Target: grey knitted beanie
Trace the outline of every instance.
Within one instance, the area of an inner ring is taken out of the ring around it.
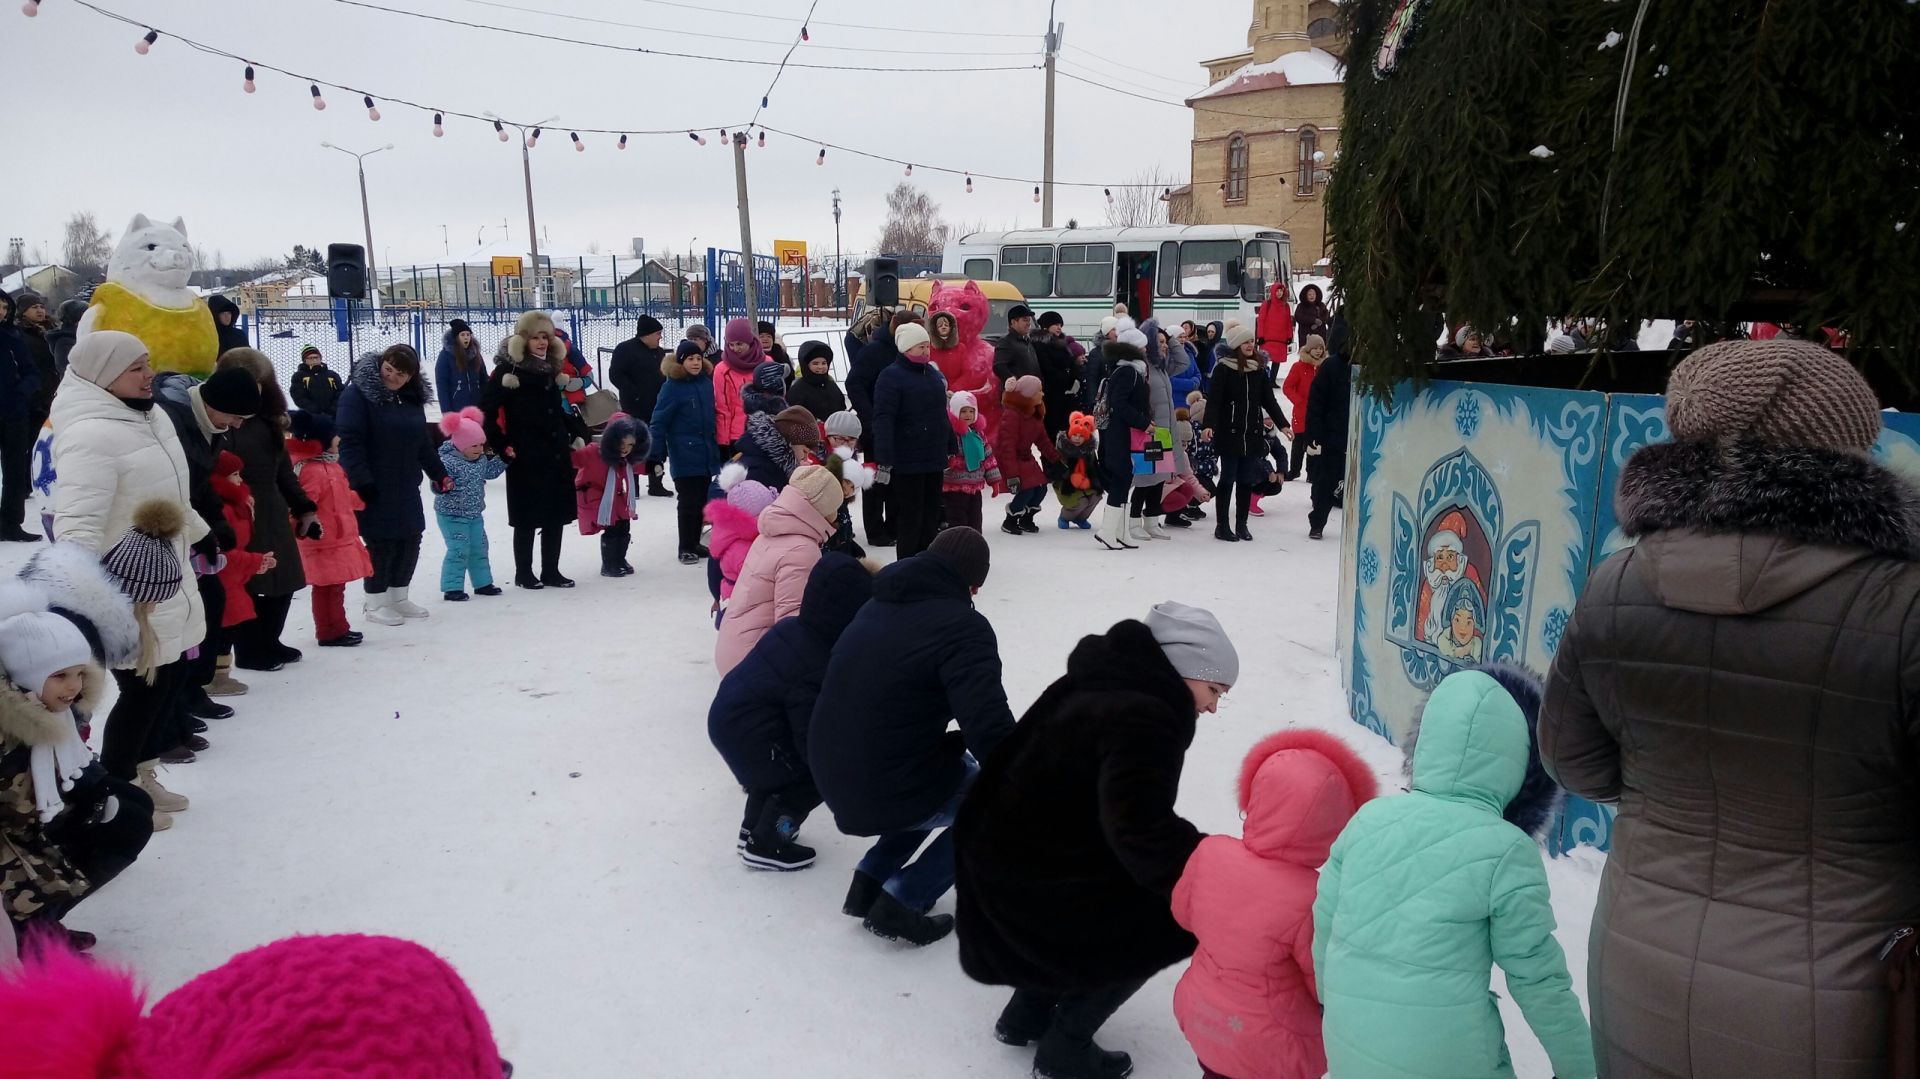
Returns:
[[[1881,431],[1880,407],[1873,391],[1858,371],[1839,354],[1813,343],[1786,339],[1763,341],[1731,341],[1712,344],[1695,351],[1671,373],[1667,393],[1667,419],[1675,437],[1682,440],[1727,441],[1745,438],[1770,443],[1859,452],[1869,452]]]

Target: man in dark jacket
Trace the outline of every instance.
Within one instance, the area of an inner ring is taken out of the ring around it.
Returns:
[[[615,346],[606,377],[619,396],[621,410],[630,416],[644,420],[651,417],[666,376],[662,367],[667,352],[661,347],[662,323],[648,315],[642,315],[637,321],[635,336]],[[663,457],[648,462],[648,495],[658,497],[671,497],[673,493],[662,483],[665,446],[662,439],[654,448]]]
[[[808,766],[807,749],[811,719],[833,647],[873,592],[872,573],[844,554],[826,553],[809,573],[797,616],[777,621],[723,680],[713,700],[708,717],[710,739],[748,796],[740,830],[742,859],[750,868],[783,871],[801,870],[814,863],[815,851],[794,841],[800,826],[821,800]]]
[[[295,406],[300,410],[333,417],[343,385],[341,378],[326,365],[323,354],[317,346],[310,344],[303,346],[299,366],[290,379],[290,396]]]
[[[924,945],[944,937],[954,927],[951,915],[928,916],[926,912],[954,883],[952,834],[943,831],[911,865],[907,863],[932,831],[950,826],[979,765],[1013,729],[994,630],[971,602],[988,575],[990,552],[981,534],[960,525],[944,531],[924,554],[893,563],[876,577],[872,597],[835,645],[812,717],[808,754],[815,782],[844,834],[880,837],[857,869],[843,910],[878,936]],[[957,735],[946,730],[953,719],[960,725]]]
[[[14,318],[14,300],[0,290],[0,540],[12,542],[34,542],[38,537],[24,530],[25,502],[30,487],[32,447],[38,436],[38,428],[30,425],[29,415],[40,383],[39,368]]]
[[[218,294],[208,298],[208,307],[214,318],[218,339],[218,351],[220,355],[234,348],[251,347],[246,334],[236,324],[241,312],[237,305],[229,298]]]
[[[1321,540],[1330,512],[1338,503],[1336,493],[1345,477],[1349,428],[1352,369],[1344,348],[1332,352],[1316,374],[1309,390],[1306,421],[1311,440],[1307,450],[1307,470],[1311,488],[1310,539]],[[1335,325],[1344,330],[1344,314],[1335,316]],[[1344,345],[1345,333],[1340,331],[1339,338]]]
[[[978,981],[1016,988],[996,1027],[996,1038],[1013,1046],[1038,1041],[1034,1075],[1071,1077],[1125,1075],[1131,1063],[1126,1054],[1102,1051],[1092,1040],[1100,1025],[1156,972],[1191,955],[1196,942],[1171,916],[1171,895],[1202,836],[1174,810],[1183,762],[1200,713],[1210,713],[1239,676],[1238,654],[1211,612],[1171,602],[1156,605],[1144,623],[1128,620],[1078,642],[1065,674],[1043,693],[983,769],[954,824],[960,956],[964,971]]]
[[[69,355],[77,339],[77,329],[89,306],[87,301],[75,298],[64,301],[58,309],[59,327],[46,335],[53,354],[56,379],[65,375]]]
[[[44,296],[29,289],[15,294],[16,324],[39,377],[39,384],[30,401],[28,415],[29,428],[36,439],[50,412],[52,399],[59,381],[59,372],[48,335],[57,326]]]
[[[925,328],[915,322],[896,327],[892,342],[899,355],[879,376],[874,386],[873,413],[874,453],[878,485],[887,485],[898,558],[905,559],[927,548],[938,526],[942,480],[949,456],[957,451],[958,443],[947,415],[947,380],[930,360],[930,338]]]
[[[897,327],[921,320],[912,311],[902,309],[889,317],[882,309],[862,317],[869,335],[863,342],[859,337],[860,326],[849,331],[849,373],[844,385],[849,402],[862,424],[861,452],[872,461],[874,438],[873,392],[879,375],[899,357],[893,339]],[[876,484],[861,496],[863,524],[871,547],[892,547],[897,540],[892,496],[885,484]]]
[[[1008,312],[1008,331],[995,345],[993,366],[997,387],[1003,388],[1008,380],[1026,375],[1043,377],[1034,347],[1028,336],[1033,330],[1034,315],[1030,308],[1022,304],[1016,304]]]
[[[210,531],[193,549],[210,566],[237,546],[237,538],[211,482],[215,460],[227,446],[227,434],[261,409],[263,395],[251,374],[238,367],[217,371],[203,384],[180,373],[165,373],[154,378],[153,402],[172,421],[187,466],[190,505],[209,526]],[[234,710],[211,699],[206,689],[218,673],[217,661],[229,651],[230,633],[221,627],[225,606],[225,590],[218,576],[210,572],[195,577],[206,615],[207,636],[194,663],[184,699],[189,714],[199,719],[230,719]]]

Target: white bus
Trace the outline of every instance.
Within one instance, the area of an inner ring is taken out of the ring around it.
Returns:
[[[1068,333],[1090,338],[1117,302],[1125,302],[1136,321],[1152,316],[1168,327],[1190,319],[1198,324],[1235,318],[1250,325],[1272,282],[1282,282],[1291,301],[1290,239],[1286,231],[1254,225],[1174,225],[1166,226],[1032,229],[964,234],[948,244],[943,256],[943,271],[978,280],[1000,280],[1016,285],[1036,314],[1051,310],[1061,313]]]

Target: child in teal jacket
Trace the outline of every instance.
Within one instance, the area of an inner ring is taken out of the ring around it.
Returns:
[[[1426,705],[1414,751],[1411,794],[1366,803],[1341,833],[1320,875],[1314,911],[1313,961],[1324,1008],[1323,1032],[1330,1074],[1341,1079],[1488,1079],[1514,1075],[1497,1002],[1489,987],[1491,965],[1502,967],[1510,994],[1543,1044],[1559,1079],[1594,1079],[1596,1068],[1589,1029],[1557,940],[1548,882],[1535,839],[1503,816],[1520,793],[1536,755],[1523,705],[1502,683],[1526,679],[1514,689],[1538,711],[1538,682],[1511,668],[1457,672],[1442,681]]]

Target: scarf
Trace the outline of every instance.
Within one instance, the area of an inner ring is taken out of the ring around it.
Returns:
[[[968,472],[973,472],[979,470],[987,455],[985,439],[976,426],[968,429],[959,439],[960,451]]]
[[[638,498],[635,472],[631,462],[622,460],[616,468],[610,468],[595,522],[601,527],[609,527],[613,522],[613,513],[619,487],[623,481],[627,493],[628,509],[633,518],[637,519]]]
[[[59,741],[49,744],[35,744],[30,747],[29,764],[36,810],[42,824],[49,824],[66,808],[61,792],[73,789],[74,781],[93,760],[93,754],[79,737],[69,711],[66,735]]]

